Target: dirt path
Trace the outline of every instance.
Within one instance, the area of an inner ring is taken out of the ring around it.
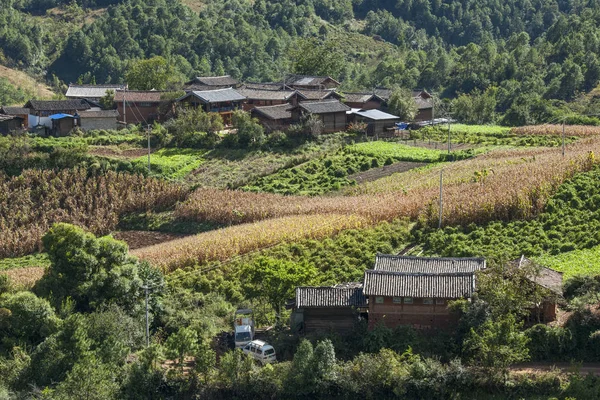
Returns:
[[[511,367],[511,370],[516,373],[533,373],[543,371],[549,371],[554,369],[558,369],[565,373],[572,372],[578,372],[583,375],[592,374],[596,376],[600,376],[600,363],[591,363],[573,364],[566,362],[560,362],[556,363],[548,362],[536,362],[534,363],[529,363],[519,364]]]
[[[114,148],[103,146],[91,146],[88,152],[90,154],[98,156],[115,158],[126,159],[134,159],[142,156],[147,154],[147,149],[141,148],[135,148],[122,150]],[[153,152],[154,150],[150,151]]]
[[[397,173],[404,172],[427,165],[427,163],[411,162],[399,162],[379,168],[372,169],[367,171],[358,173],[348,176],[348,179],[355,180],[359,184],[366,182],[374,181],[387,176]]]
[[[130,250],[137,249],[158,244],[169,241],[182,238],[189,235],[151,231],[120,231],[113,234],[116,239],[124,241],[129,245]]]

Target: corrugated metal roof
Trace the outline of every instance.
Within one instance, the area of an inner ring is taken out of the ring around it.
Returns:
[[[246,99],[246,97],[233,88],[228,88],[224,89],[220,89],[203,91],[195,91],[191,92],[187,95],[179,99],[180,100],[191,95],[196,97],[205,102],[210,103],[226,102],[235,101],[242,101]]]
[[[380,110],[373,109],[371,110],[359,110],[354,112],[354,114],[358,115],[365,118],[372,120],[400,120],[400,117],[380,111]]]
[[[472,273],[486,268],[486,263],[484,258],[448,258],[426,257],[402,256],[377,254],[375,262],[374,270],[381,271],[408,273],[440,274],[455,273]]]
[[[295,107],[289,104],[284,104],[280,105],[268,106],[255,107],[252,112],[260,114],[272,120],[276,120],[291,119],[292,115],[291,110]]]
[[[364,295],[369,296],[435,298],[441,298],[452,299],[465,297],[466,298],[471,297],[475,289],[475,273],[433,274],[403,273],[369,270],[365,272],[364,285]]]
[[[365,296],[364,296],[362,287],[343,288],[329,287],[298,287],[296,290],[296,308],[329,307],[364,307],[368,304]]]
[[[332,101],[309,102],[304,102],[299,104],[300,107],[304,109],[308,112],[312,114],[320,114],[342,112],[346,112],[352,109],[351,108],[337,100],[330,100]]]
[[[127,85],[120,85],[116,84],[114,85],[106,84],[108,85],[75,85],[71,84],[68,89],[65,95],[66,97],[87,98],[100,98],[105,96],[107,90],[113,90],[113,91],[125,89]]]

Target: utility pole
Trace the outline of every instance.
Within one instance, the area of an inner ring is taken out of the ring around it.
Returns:
[[[145,292],[145,313],[146,333],[146,344],[148,348],[149,346],[149,295],[149,291],[158,287],[164,286],[164,282],[159,285],[152,286],[146,285],[142,286],[142,290],[143,288]]]
[[[443,170],[444,169],[440,170],[440,187],[439,206],[439,219],[438,228],[441,229],[442,225],[443,204],[443,189],[442,191],[443,183]]]
[[[149,287],[147,286],[142,286],[145,291],[145,312],[146,332],[146,344],[148,348],[149,346],[149,314],[148,307]]]
[[[123,118],[124,126],[127,127],[126,112],[126,96],[127,90],[125,87],[123,94]]]
[[[563,119],[562,134],[562,156],[565,157],[565,119]]]
[[[450,134],[451,127],[450,118],[448,118],[448,154],[452,153],[451,152],[451,132]]]
[[[148,174],[150,174],[151,170],[151,164],[150,160],[151,154],[151,147],[150,138],[151,128],[149,123],[147,126],[147,132],[148,150]]]

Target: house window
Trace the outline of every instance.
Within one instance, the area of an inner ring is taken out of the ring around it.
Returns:
[[[400,297],[393,297],[393,303],[396,304],[401,304],[402,302],[402,298]]]
[[[428,305],[432,305],[434,302],[432,298],[424,298],[423,300],[423,304]]]
[[[404,304],[413,304],[413,298],[411,297],[404,297]]]
[[[384,298],[381,296],[376,296],[375,299],[376,304],[383,304],[384,302]]]
[[[436,304],[439,305],[443,305],[445,304],[445,300],[443,299],[436,299]]]

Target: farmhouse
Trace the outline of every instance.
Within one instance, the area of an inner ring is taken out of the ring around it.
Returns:
[[[200,107],[207,112],[214,112],[220,114],[225,124],[231,124],[231,117],[233,112],[242,108],[242,104],[246,99],[246,97],[233,88],[220,89],[201,91],[194,91],[190,92],[176,100],[175,102],[185,107]]]
[[[0,106],[0,114],[5,115],[20,117],[22,118],[23,129],[28,129],[29,116],[30,110],[27,108],[20,107]]]
[[[118,90],[123,90],[127,89],[127,85],[116,84],[94,85],[82,85],[70,84],[68,89],[65,95],[67,99],[84,99],[89,100],[94,102],[98,102],[101,98],[105,96],[109,90],[115,92]]]
[[[485,269],[486,265],[484,258],[428,258],[377,254],[374,269],[365,271],[363,293],[368,296],[369,312],[369,325],[371,329],[380,323],[392,328],[401,325],[408,325],[418,328],[448,328],[457,323],[456,318],[448,309],[448,301],[463,298],[471,298],[476,289],[476,272]]]
[[[299,104],[299,108],[302,115],[308,115],[315,116],[321,120],[323,124],[323,132],[333,132],[345,130],[347,125],[347,111],[352,110],[348,106],[336,100],[328,100],[330,101],[304,102]]]
[[[297,91],[291,90],[276,90],[254,89],[245,87],[236,90],[241,94],[246,97],[246,101],[243,105],[243,110],[248,111],[255,107],[285,104],[288,103],[294,105],[298,104],[298,96],[302,96]]]
[[[230,87],[238,88],[241,84],[238,80],[228,75],[222,76],[215,76],[197,77],[192,80],[185,83],[184,90],[187,91],[199,91],[219,89],[224,89]]]
[[[50,135],[59,137],[62,136],[67,136],[76,126],[77,121],[77,117],[73,115],[61,113],[57,113],[59,114],[54,114],[48,117],[52,123],[51,128],[49,131]]]
[[[0,134],[6,135],[12,132],[17,131],[24,129],[24,123],[25,119],[21,116],[0,114]]]
[[[267,132],[272,132],[278,130],[284,130],[290,127],[293,123],[297,122],[294,118],[293,110],[295,110],[295,106],[288,104],[281,104],[281,105],[254,107],[251,111],[252,116],[258,119],[261,124]]]
[[[297,75],[290,75],[286,77],[285,82],[286,86],[296,89],[331,89],[336,88],[341,85],[339,82],[332,78],[328,76],[319,76]]]
[[[330,331],[345,332],[350,331],[361,318],[361,313],[366,312],[367,301],[363,293],[362,284],[356,283],[338,285],[333,287],[297,287],[291,328],[307,333],[318,331]]]
[[[334,90],[324,89],[298,89],[297,91],[299,94],[299,101],[304,102],[324,100],[341,100],[342,96]]]
[[[347,105],[352,108],[356,108],[364,110],[379,109],[387,102],[382,98],[376,94],[372,93],[368,93],[360,92],[353,93],[343,93],[343,102]]]
[[[364,110],[353,110],[350,112],[355,121],[363,122],[367,124],[367,134],[373,136],[379,137],[391,132],[393,133],[395,129],[395,123],[401,120],[400,118],[394,115],[389,114],[382,111],[373,109],[368,110]]]
[[[29,109],[28,124],[29,127],[42,126],[49,128],[53,128],[53,121],[50,116],[58,114],[65,114],[73,116],[79,112],[90,109],[90,105],[84,100],[31,100],[23,107]]]
[[[150,91],[140,91],[118,90],[115,93],[114,100],[117,109],[120,115],[119,121],[124,124],[130,124],[149,123],[159,118],[160,113],[161,97],[164,92],[152,90]]]

